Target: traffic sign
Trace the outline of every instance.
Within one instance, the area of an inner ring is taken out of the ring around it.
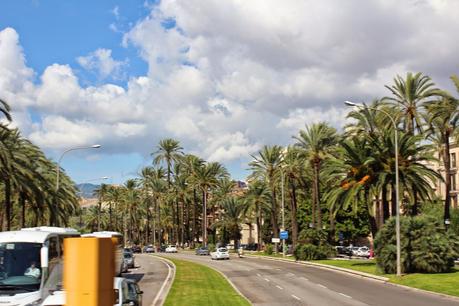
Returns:
[[[280,238],[272,238],[272,243],[279,243],[280,242]]]
[[[280,239],[288,239],[288,231],[280,231]]]

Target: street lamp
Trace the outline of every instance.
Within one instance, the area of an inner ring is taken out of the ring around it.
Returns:
[[[393,125],[394,129],[395,158],[395,173],[396,178],[395,186],[396,190],[395,194],[396,198],[396,255],[397,276],[401,276],[401,255],[400,232],[400,214],[399,191],[399,170],[398,157],[399,153],[398,148],[398,132],[397,125],[394,119],[391,114],[384,110],[372,107],[366,106],[349,101],[344,101],[345,105],[355,107],[362,109],[366,107],[366,108],[381,112],[385,114],[391,121]]]
[[[56,167],[56,189],[55,187],[56,196],[55,209],[57,209],[58,203],[58,198],[57,194],[59,189],[59,183],[60,167],[60,163],[65,154],[71,151],[87,149],[97,149],[101,147],[101,145],[99,144],[94,144],[96,145],[81,147],[76,147],[68,149],[63,152],[58,160]]]
[[[285,231],[285,219],[284,214],[285,216],[284,201],[284,173],[281,167],[281,196],[282,214],[282,231]],[[282,252],[284,258],[285,256],[286,251],[285,244],[285,239],[282,239]]]

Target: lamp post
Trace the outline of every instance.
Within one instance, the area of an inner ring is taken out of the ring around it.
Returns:
[[[55,199],[55,208],[57,211],[58,203],[58,196],[57,194],[59,190],[59,183],[60,167],[60,163],[65,154],[71,151],[87,149],[96,149],[101,147],[101,145],[97,144],[95,144],[95,145],[83,147],[76,147],[68,149],[63,152],[58,160],[56,167],[56,186],[55,190],[56,194]],[[53,221],[57,222],[57,219]]]
[[[280,231],[285,231],[285,220],[284,197],[284,173],[281,167],[281,196],[282,214],[282,230]],[[282,252],[284,258],[285,256],[286,251],[285,244],[285,239],[282,239]]]
[[[394,129],[394,134],[395,156],[395,180],[396,180],[395,184],[396,208],[396,263],[397,276],[401,276],[401,254],[400,231],[400,214],[399,191],[399,168],[398,157],[399,153],[398,148],[398,132],[397,125],[394,119],[391,114],[384,110],[366,106],[368,108],[374,110],[379,111],[385,114],[391,121],[393,125]],[[361,108],[359,109],[366,108],[362,105],[349,101],[345,101],[344,103],[349,106],[356,107]]]

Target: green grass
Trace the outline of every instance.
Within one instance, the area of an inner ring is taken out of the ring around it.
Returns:
[[[377,270],[376,263],[374,260],[321,260],[319,261],[313,261],[313,262],[335,266],[354,270],[368,273],[376,275],[388,277],[390,282],[399,284],[415,288],[446,294],[455,296],[459,296],[459,269],[456,267],[452,272],[446,273],[434,273],[430,274],[424,273],[416,273],[404,275],[399,278],[392,274],[384,274]]]
[[[183,305],[191,306],[206,305],[250,305],[244,298],[239,295],[222,275],[209,267],[183,260],[172,259],[168,258],[176,265],[176,273],[174,281],[165,302],[164,306]]]

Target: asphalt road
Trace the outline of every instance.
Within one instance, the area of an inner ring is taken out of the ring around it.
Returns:
[[[134,279],[138,282],[141,289],[144,292],[143,297],[143,306],[150,306],[153,302],[163,283],[167,277],[168,273],[168,268],[166,264],[161,260],[156,257],[146,254],[135,254],[135,263],[136,267],[128,272],[122,275],[127,278]]]
[[[430,306],[459,305],[459,303],[455,300],[434,295],[402,288],[374,280],[353,276],[344,273],[304,266],[293,263],[281,262],[256,258],[241,258],[233,257],[229,260],[221,261],[212,261],[209,256],[199,256],[189,253],[167,254],[166,256],[189,260],[207,265],[217,269],[224,273],[242,293],[255,305],[285,305],[342,306],[346,305],[353,306],[365,305],[386,306]]]

